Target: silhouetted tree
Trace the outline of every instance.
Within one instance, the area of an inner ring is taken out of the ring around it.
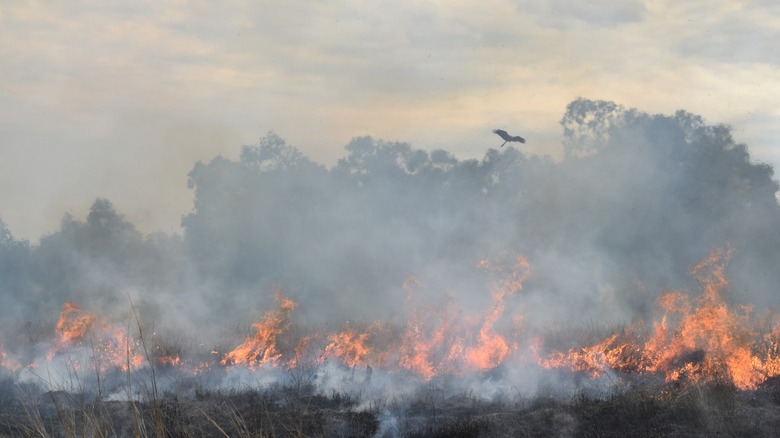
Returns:
[[[29,287],[30,261],[30,246],[27,241],[15,239],[4,222],[0,219],[0,296],[5,304],[0,311],[4,316],[16,317],[19,311],[19,297],[23,297]]]

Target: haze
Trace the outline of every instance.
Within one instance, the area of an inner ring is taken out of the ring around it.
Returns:
[[[218,154],[237,160],[241,145],[255,145],[271,130],[318,163],[333,166],[353,137],[365,135],[407,143],[424,150],[445,149],[461,159],[479,158],[498,141],[490,130],[501,127],[528,140],[523,153],[559,159],[563,154],[560,120],[568,103],[581,96],[612,101],[652,113],[672,114],[680,108],[703,116],[707,122],[730,124],[737,141],[749,144],[753,161],[780,165],[778,92],[780,84],[780,5],[773,1],[713,2],[700,1],[597,1],[585,6],[562,1],[417,2],[407,1],[356,2],[352,1],[99,2],[79,1],[5,2],[0,8],[0,216],[15,237],[34,241],[56,230],[65,211],[83,219],[95,198],[106,198],[142,232],[181,232],[181,218],[193,209],[193,192],[187,186],[187,174],[197,160],[208,161]]]

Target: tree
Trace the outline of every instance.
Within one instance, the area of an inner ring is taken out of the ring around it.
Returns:
[[[9,316],[19,313],[19,297],[24,297],[29,285],[29,274],[30,247],[27,241],[15,239],[4,222],[0,218],[0,295],[5,303],[0,312]]]

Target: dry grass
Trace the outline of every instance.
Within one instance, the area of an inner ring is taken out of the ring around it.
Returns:
[[[771,381],[756,391],[740,391],[725,382],[685,388],[668,385],[625,388],[600,396],[580,394],[566,398],[540,397],[498,403],[479,399],[472,394],[446,394],[433,384],[412,396],[393,398],[365,406],[348,394],[333,392],[327,396],[317,393],[315,388],[290,382],[238,391],[202,390],[191,396],[163,393],[156,400],[110,401],[71,392],[45,390],[33,385],[21,385],[7,379],[0,383],[0,436],[48,437],[281,437],[342,436],[346,437],[397,436],[413,437],[560,436],[774,436],[780,425],[780,384]]]

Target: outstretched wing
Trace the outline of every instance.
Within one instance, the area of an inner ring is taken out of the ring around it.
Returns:
[[[498,135],[504,140],[506,141],[510,141],[513,139],[512,138],[506,131],[499,129],[494,129],[493,132]]]
[[[512,141],[520,142],[521,143],[525,143],[525,139],[519,136],[516,136],[512,138]]]

